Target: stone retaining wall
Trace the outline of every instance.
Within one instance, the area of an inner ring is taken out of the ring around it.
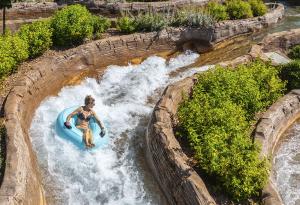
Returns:
[[[259,45],[261,46],[263,51],[265,52],[276,51],[280,51],[286,54],[287,54],[288,50],[294,45],[300,44],[300,29],[293,29],[289,31],[284,31],[267,35]]]
[[[35,154],[34,154],[28,133],[29,127],[36,108],[45,97],[55,93],[72,78],[78,76],[88,70],[100,68],[107,65],[120,63],[132,58],[144,56],[163,51],[169,51],[176,48],[175,42],[168,38],[168,33],[162,32],[159,36],[155,33],[137,34],[119,37],[113,37],[106,39],[95,41],[61,53],[56,56],[50,57],[42,57],[37,61],[32,63],[32,70],[20,79],[16,83],[8,95],[6,101],[4,108],[5,116],[5,125],[7,132],[7,140],[6,167],[3,182],[0,191],[0,204],[7,204],[42,205],[46,204]]]
[[[174,135],[173,130],[173,116],[176,114],[179,104],[182,100],[184,94],[190,94],[196,78],[190,77],[167,87],[158,103],[156,105],[152,114],[152,116],[147,129],[146,140],[146,156],[152,172],[160,185],[170,204],[173,205],[215,205],[216,203],[209,193],[203,181],[193,168],[189,166],[189,159],[182,150],[180,145]]]

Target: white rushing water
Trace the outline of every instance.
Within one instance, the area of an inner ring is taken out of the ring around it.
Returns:
[[[282,143],[279,148],[274,158],[273,163],[274,168],[275,172],[274,175],[275,181],[281,196],[283,200],[285,205],[300,205],[300,126],[299,122],[290,127],[285,134],[286,139]]]
[[[60,204],[80,205],[93,204],[129,205],[164,204],[164,198],[158,189],[156,182],[147,169],[142,145],[145,136],[145,129],[154,105],[165,86],[170,83],[199,71],[209,69],[206,67],[184,70],[179,68],[192,64],[198,58],[198,54],[188,52],[168,61],[159,57],[153,56],[148,58],[139,65],[117,66],[109,66],[98,84],[95,79],[88,78],[79,85],[64,87],[56,96],[45,99],[37,109],[30,128],[30,134],[33,146],[37,154],[39,164],[42,169],[43,181],[49,198],[56,198],[53,203]],[[76,105],[82,105],[85,96],[91,94],[96,100],[95,111],[101,119],[109,125],[110,144],[106,147],[93,152],[81,151],[74,145],[56,135],[54,128],[56,118],[63,109]],[[179,74],[172,77],[168,74],[174,71]]]

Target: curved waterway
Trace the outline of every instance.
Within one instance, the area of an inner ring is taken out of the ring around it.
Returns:
[[[283,200],[285,205],[300,205],[300,120],[291,126],[283,135],[283,140],[280,145],[273,160],[274,172],[274,178],[280,194]]]
[[[208,67],[192,68],[188,66],[195,62],[199,55],[191,52],[187,52],[167,61],[163,58],[155,56],[149,57],[139,65],[117,66],[109,66],[98,83],[94,78],[88,78],[82,81],[80,85],[63,87],[57,96],[49,97],[43,101],[37,109],[30,128],[30,134],[33,147],[37,155],[39,165],[42,171],[43,183],[46,190],[47,201],[51,204],[66,204],[77,205],[100,204],[123,205],[142,205],[153,204],[162,205],[166,202],[148,168],[145,161],[143,144],[145,131],[150,115],[155,104],[166,85],[187,76],[191,75],[197,71],[206,70]],[[91,94],[96,100],[95,111],[102,120],[107,124],[110,143],[105,147],[92,152],[79,150],[76,146],[56,135],[54,127],[56,118],[63,109],[71,106],[82,105],[85,96]]]

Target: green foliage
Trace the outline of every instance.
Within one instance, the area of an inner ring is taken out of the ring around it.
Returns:
[[[178,9],[172,17],[170,23],[170,25],[174,26],[178,26],[197,27],[211,27],[214,22],[214,18],[203,9],[202,8],[186,7],[186,8],[179,10]]]
[[[101,16],[97,16],[93,15],[91,17],[91,21],[93,28],[93,35],[97,38],[101,37],[101,34],[105,32],[109,27],[110,29],[111,23],[111,21],[107,18]]]
[[[134,18],[132,18],[128,16],[123,16],[117,20],[117,29],[122,32],[127,33],[132,33],[136,31],[137,29],[137,24]]]
[[[28,43],[29,47],[29,57],[33,58],[42,54],[52,46],[52,30],[50,26],[50,21],[36,21],[36,22],[22,26],[19,31],[18,34],[22,39]]]
[[[285,85],[278,77],[278,70],[270,65],[258,61],[245,65],[241,65],[235,69],[225,69],[217,66],[214,70],[199,74],[197,83],[194,87],[191,99],[185,99],[178,111],[179,125],[181,129],[181,135],[187,137],[194,152],[199,165],[208,175],[213,176],[218,180],[226,192],[233,197],[234,200],[238,201],[246,199],[252,196],[257,196],[259,192],[265,184],[268,177],[268,169],[267,160],[259,158],[259,148],[257,144],[252,142],[250,138],[250,128],[255,118],[255,114],[265,109],[281,96],[284,90]]]
[[[94,28],[91,22],[92,15],[84,6],[78,5],[71,5],[60,10],[55,13],[52,19],[51,25],[53,29],[53,44],[61,46],[68,46],[77,45],[81,43],[86,39],[90,39],[93,35]]]
[[[229,17],[226,11],[226,6],[223,5],[217,2],[213,1],[212,1],[208,3],[207,6],[208,13],[213,16],[216,21],[221,21],[229,19]]]
[[[296,45],[298,46],[294,46],[290,51],[288,55],[291,59],[300,59],[300,45]]]
[[[159,31],[165,28],[168,24],[168,18],[163,14],[152,12],[148,12],[144,14],[140,13],[140,15],[139,13],[135,20],[137,26],[137,30],[140,31],[149,31],[147,32],[155,31]]]
[[[231,19],[242,19],[249,18],[253,17],[253,15],[250,4],[249,3],[242,0],[228,0],[227,2],[226,0],[227,11],[230,18]]]
[[[28,58],[28,44],[22,39],[19,36],[15,35],[10,35],[9,33],[4,36],[0,36],[0,79],[10,74],[15,71],[17,65]]]
[[[193,27],[208,27],[212,25],[214,21],[212,17],[211,16],[201,12],[197,12],[199,13],[193,13],[189,15],[187,19],[188,25],[188,26]]]
[[[260,16],[264,15],[267,11],[268,10],[267,7],[262,0],[249,0],[249,4],[251,5],[251,9],[253,13],[254,16]]]
[[[300,59],[298,59],[286,64],[285,64],[281,66],[280,75],[281,79],[287,81],[287,89],[290,90],[295,89],[299,89],[300,87]]]
[[[0,3],[0,9],[7,8],[11,8],[12,7],[12,3],[11,0],[1,0]]]

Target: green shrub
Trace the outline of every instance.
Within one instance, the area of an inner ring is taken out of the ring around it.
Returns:
[[[91,17],[91,21],[93,28],[93,33],[94,37],[98,38],[102,36],[100,35],[105,32],[109,27],[110,29],[111,23],[111,21],[107,18],[101,16],[97,16],[93,15]]]
[[[29,47],[28,49],[29,53],[29,57],[33,58],[42,54],[52,46],[52,30],[50,26],[50,21],[36,21],[36,22],[22,26],[19,31],[18,34],[22,39],[28,43]]]
[[[188,7],[181,10],[177,10],[175,13],[175,14],[171,20],[170,19],[170,24],[173,26],[179,26],[198,27],[211,27],[214,22],[214,21],[213,17],[206,12],[201,8],[192,8]]]
[[[300,45],[296,45],[298,46],[294,46],[290,51],[288,55],[291,59],[300,59]]]
[[[287,64],[281,66],[280,76],[282,80],[288,81],[287,82],[287,89],[290,90],[295,89],[299,89],[300,87],[300,60],[295,60]]]
[[[242,19],[249,18],[253,17],[253,15],[250,4],[249,3],[242,0],[228,0],[226,3],[227,11],[230,18],[231,19]]]
[[[254,16],[263,16],[267,11],[268,10],[267,7],[262,0],[249,0],[249,4],[251,5],[251,9],[253,13]]]
[[[22,39],[19,36],[7,34],[4,36],[0,36],[0,79],[10,74],[15,71],[17,65],[28,58],[28,44]]]
[[[258,61],[246,65],[242,65],[235,69],[217,67],[212,70],[198,75],[198,80],[193,89],[192,97],[189,99],[185,99],[179,108],[178,113],[179,124],[181,132],[181,136],[187,136],[189,142],[194,152],[195,158],[198,162],[198,164],[207,174],[216,178],[226,192],[232,196],[233,200],[240,201],[248,198],[252,196],[257,196],[267,181],[268,175],[268,165],[266,159],[259,159],[259,146],[250,139],[251,126],[254,122],[255,114],[265,109],[281,96],[284,90],[285,84],[278,78],[278,70],[270,65]]]
[[[184,9],[179,10],[175,11],[175,12],[171,20],[170,24],[175,27],[183,26],[187,26],[188,25],[188,21],[187,17],[188,15],[188,11]]]
[[[220,21],[227,20],[229,17],[226,11],[226,6],[223,5],[214,1],[207,3],[207,7],[206,7],[210,15],[213,16],[216,21]]]
[[[52,19],[51,25],[53,29],[53,44],[61,46],[68,46],[77,45],[81,43],[86,39],[90,39],[93,35],[94,28],[91,22],[92,16],[88,10],[84,6],[78,5],[72,5],[66,7],[61,10],[57,11],[54,15]]]
[[[138,30],[149,31],[159,31],[163,29],[169,25],[169,20],[170,22],[169,16],[166,14],[157,13],[151,12],[152,13],[147,13],[143,15],[138,15],[136,18],[137,28]]]
[[[123,16],[117,20],[117,29],[122,32],[127,33],[132,33],[136,31],[137,29],[137,25],[135,19],[128,16]]]
[[[188,26],[193,27],[209,27],[213,24],[214,20],[213,19],[210,15],[200,12],[196,13],[193,13],[189,15],[187,19],[188,25]]]
[[[148,12],[144,14],[140,13],[141,14],[137,15],[135,20],[137,25],[137,30],[140,31],[159,31],[165,28],[168,24],[168,18],[163,14],[152,12]]]

